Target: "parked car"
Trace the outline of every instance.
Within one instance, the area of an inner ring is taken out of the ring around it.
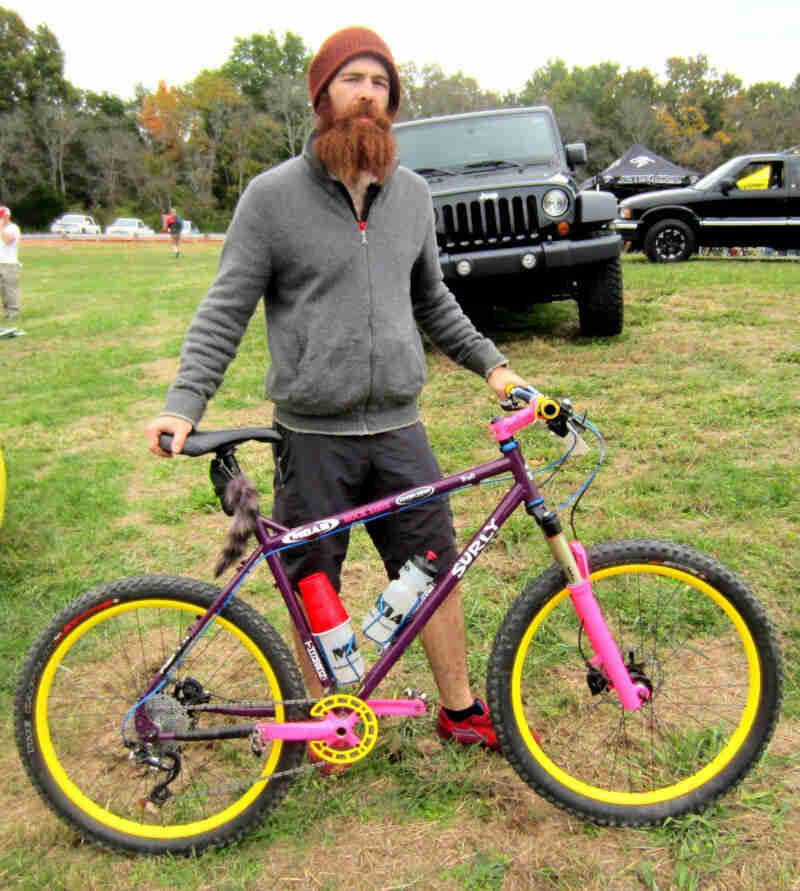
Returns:
[[[182,237],[191,236],[198,236],[202,234],[196,224],[195,224],[190,220],[184,220],[182,230]]]
[[[522,306],[571,298],[577,301],[581,333],[588,336],[617,335],[623,328],[623,297],[620,255],[623,243],[612,227],[618,206],[615,196],[605,191],[580,192],[574,173],[575,166],[587,163],[586,146],[582,143],[563,145],[556,119],[550,107],[542,106],[468,113],[401,123],[394,127],[400,163],[425,177],[432,195],[439,255],[444,278],[456,297],[476,322],[496,305]]]
[[[141,219],[135,218],[117,218],[111,225],[107,226],[105,234],[110,236],[134,238],[141,237],[150,237],[155,235],[154,230],[145,224]]]
[[[652,262],[676,262],[686,260],[701,247],[766,247],[781,250],[797,247],[800,234],[800,154],[789,151],[746,155],[733,158],[690,187],[664,190],[633,196],[620,202],[615,228],[634,250],[643,250]]]
[[[54,221],[51,225],[50,229],[51,233],[62,235],[84,234],[101,235],[101,228],[91,216],[82,214],[66,214]]]

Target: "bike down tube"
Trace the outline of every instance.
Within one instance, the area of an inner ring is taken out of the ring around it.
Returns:
[[[389,647],[385,649],[379,658],[365,676],[359,689],[359,698],[365,698],[375,689],[413,641],[432,615],[459,582],[475,559],[497,534],[504,523],[526,499],[530,488],[523,483],[517,482],[501,501],[459,556],[437,583],[412,618]],[[531,481],[526,481],[536,490]],[[508,462],[509,470],[513,462]]]
[[[263,551],[267,553],[266,559],[302,644],[323,687],[328,689],[334,686],[334,680],[329,675],[320,656],[306,617],[276,550],[282,544],[313,542],[324,534],[335,534],[334,530],[341,531],[356,523],[365,522],[378,517],[469,485],[476,485],[486,479],[498,475],[511,469],[511,462],[506,458],[501,458],[456,475],[446,477],[432,483],[406,490],[344,512],[287,530],[276,536],[259,536]],[[370,679],[376,666],[381,663],[381,659],[365,677]],[[360,691],[361,698],[368,694]],[[377,682],[369,688],[374,689]]]

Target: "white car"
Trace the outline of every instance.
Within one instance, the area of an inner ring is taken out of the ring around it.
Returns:
[[[182,232],[182,236],[198,236],[202,234],[196,224],[195,224],[190,220],[184,220],[183,225]]]
[[[113,223],[106,227],[105,234],[110,236],[134,238],[141,237],[151,237],[155,235],[154,230],[145,224],[141,219],[135,218],[119,218]]]
[[[51,233],[56,234],[63,235],[86,234],[97,235],[101,234],[101,228],[90,215],[78,214],[67,214],[54,221],[50,228]]]

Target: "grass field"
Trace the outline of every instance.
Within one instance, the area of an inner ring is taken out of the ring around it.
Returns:
[[[664,267],[625,257],[626,325],[619,338],[591,341],[578,337],[576,308],[569,303],[540,307],[525,316],[499,316],[492,335],[518,371],[547,394],[570,397],[607,435],[607,467],[581,504],[576,525],[583,542],[638,536],[672,539],[711,552],[741,574],[768,608],[785,647],[786,683],[784,714],[765,760],[743,785],[708,812],[647,830],[613,830],[582,824],[536,797],[499,757],[439,746],[430,717],[410,726],[389,725],[374,753],[341,778],[303,777],[264,828],[236,847],[194,859],[130,859],[84,844],[39,802],[18,762],[9,718],[16,674],[29,645],[53,612],[91,586],[120,576],[165,572],[209,580],[227,524],[211,493],[205,461],[155,459],[144,449],[143,426],[159,410],[192,312],[214,274],[219,244],[188,244],[177,262],[166,245],[66,245],[24,248],[22,337],[0,341],[0,439],[10,477],[5,527],[0,530],[0,683],[2,687],[0,777],[0,887],[36,889],[253,889],[261,887],[328,889],[800,889],[800,734],[800,659],[798,501],[800,494],[800,266],[797,262],[705,259]],[[473,684],[481,691],[494,630],[523,583],[550,563],[535,526],[519,515],[486,550],[464,585]],[[484,426],[497,411],[484,384],[432,350],[422,411],[443,470],[452,472],[495,457]],[[208,428],[268,423],[272,413],[261,397],[265,364],[263,314],[257,315],[203,424]],[[361,617],[385,582],[363,528],[353,535],[343,592],[351,613]],[[409,686],[435,693],[421,649],[415,644],[379,692],[389,696]],[[460,540],[469,538],[498,497],[497,488],[457,496],[453,503]],[[262,447],[240,449],[241,462],[270,501],[271,459]],[[242,594],[283,629],[273,590],[263,573]],[[528,455],[550,455],[555,446],[539,431],[526,434]],[[567,475],[554,481],[554,499],[578,479]]]

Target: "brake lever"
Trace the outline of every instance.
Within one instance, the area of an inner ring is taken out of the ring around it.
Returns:
[[[581,416],[574,413],[570,398],[565,398],[560,401],[561,412],[554,420],[547,421],[547,425],[550,430],[557,435],[564,438],[571,432],[577,436],[586,431],[586,412]]]
[[[508,412],[515,411],[523,407],[523,404],[512,395],[500,401],[499,405],[502,410]]]

